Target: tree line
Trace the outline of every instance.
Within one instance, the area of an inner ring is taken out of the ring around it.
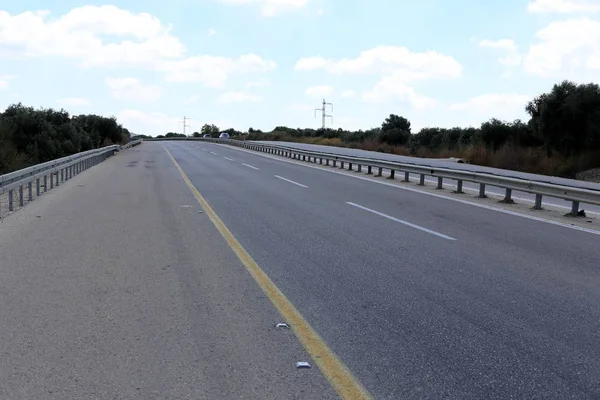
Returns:
[[[477,127],[458,127],[450,128],[426,127],[417,132],[412,132],[410,120],[393,113],[383,121],[380,127],[364,130],[292,128],[279,125],[269,133],[250,128],[246,133],[227,128],[230,137],[247,140],[279,140],[342,146],[421,157],[461,157],[472,163],[502,168],[569,177],[576,177],[578,172],[593,168],[600,168],[600,87],[597,83],[579,84],[565,80],[553,86],[550,92],[541,94],[526,104],[525,111],[530,115],[528,120],[503,121],[493,118]],[[218,137],[219,127],[207,124],[202,129],[202,134],[208,133],[213,137]]]
[[[0,174],[2,174],[83,151],[94,149],[114,144],[123,144],[130,140],[131,132],[118,123],[115,117],[105,117],[91,114],[85,115],[71,115],[63,109],[57,110],[50,108],[35,109],[18,103],[9,106],[0,116]]]

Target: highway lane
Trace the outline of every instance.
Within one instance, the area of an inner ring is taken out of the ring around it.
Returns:
[[[0,229],[0,398],[14,400],[45,399],[246,399],[332,399],[337,397],[330,385],[317,368],[295,369],[296,361],[312,361],[290,330],[274,329],[281,317],[245,269],[200,207],[162,146],[142,144],[82,173],[3,220]]]
[[[486,210],[425,195],[408,192],[287,163],[217,145],[164,142],[189,177],[245,247],[376,398],[592,398],[600,393],[600,350],[597,345],[600,328],[600,284],[598,236]],[[347,201],[456,239],[452,241],[351,205]],[[302,185],[278,179],[275,175]]]
[[[512,171],[502,170],[474,165],[460,164],[443,160],[429,159],[403,156],[363,150],[311,144],[282,142],[260,141],[259,143],[283,146],[312,151],[316,151],[344,155],[376,159],[409,163],[416,163],[438,167],[461,169],[497,174],[498,173],[525,179],[544,181],[567,185],[573,185],[573,181],[568,179]],[[560,199],[555,199],[546,197],[542,200],[545,205],[559,207],[568,211],[571,207],[571,203]],[[517,191],[513,191],[513,198],[517,201],[526,201],[533,204],[535,196],[528,193]],[[582,203],[580,207],[588,212],[600,215],[600,206]],[[585,187],[594,190],[600,190],[600,184],[591,182],[576,181],[578,186]],[[478,193],[478,186],[465,181],[463,190]],[[486,187],[486,191],[492,193],[499,195],[504,195],[504,188]],[[438,183],[434,180],[429,178],[428,182],[433,183]],[[418,179],[418,176],[411,174],[412,179]]]

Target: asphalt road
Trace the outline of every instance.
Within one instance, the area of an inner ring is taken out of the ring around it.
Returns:
[[[433,398],[490,399],[543,399],[597,398],[600,394],[600,249],[598,236],[515,216],[499,214],[480,208],[384,186],[209,143],[163,142],[201,193],[255,259],[375,397],[383,399],[429,399]],[[160,146],[160,142],[143,145]]]
[[[474,165],[456,163],[445,160],[429,159],[396,155],[370,151],[331,146],[271,141],[260,141],[259,143],[282,146],[312,151],[316,151],[344,155],[423,165],[428,165],[439,168],[450,168],[516,177],[526,179],[585,188],[600,191],[600,184],[592,182],[578,181],[564,178],[518,172]],[[571,209],[571,203],[560,199],[545,197],[542,204],[561,208],[567,211]],[[513,197],[516,201],[524,201],[534,204],[535,195],[514,190]],[[589,213],[600,215],[600,206],[582,203],[579,207]],[[478,186],[465,181],[463,190],[478,193]],[[500,195],[504,195],[504,189],[491,186],[487,186],[486,191]],[[433,183],[435,179],[429,178],[429,182]],[[415,175],[411,175],[415,179],[419,178]]]
[[[145,144],[126,151],[82,173],[0,222],[0,399],[14,400],[119,399],[324,399],[338,398],[318,368],[296,369],[296,361],[312,361],[291,331],[274,327],[282,319],[201,209],[162,146]]]
[[[0,228],[0,398],[14,399],[137,398],[143,399],[184,398],[334,398],[334,392],[318,369],[296,370],[293,363],[309,356],[290,331],[272,329],[280,317],[203,212],[166,153],[166,146],[194,186],[251,256],[370,393],[377,399],[592,399],[600,397],[600,236],[593,234],[366,181],[215,144],[191,142],[147,142],[87,171],[5,219]]]

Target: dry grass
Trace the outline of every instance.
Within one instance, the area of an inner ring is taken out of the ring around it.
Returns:
[[[469,146],[455,150],[443,149],[435,151],[425,148],[420,148],[412,153],[409,148],[402,146],[393,146],[373,140],[368,140],[361,142],[345,142],[338,138],[306,137],[290,137],[278,132],[266,140],[276,140],[321,145],[352,148],[385,153],[426,158],[447,158],[454,157],[466,159],[469,163],[478,165],[532,173],[546,175],[566,177],[575,179],[578,172],[600,167],[600,151],[589,152],[575,157],[567,157],[556,155],[549,157],[542,148],[521,148],[510,145],[505,146],[496,151],[491,150],[481,146]]]

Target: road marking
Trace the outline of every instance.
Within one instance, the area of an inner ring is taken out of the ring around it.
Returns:
[[[369,400],[373,398],[353,375],[352,373],[304,318],[300,313],[243,247],[191,182],[167,148],[163,145],[165,150],[196,199],[243,265],[291,328],[298,339],[341,398],[346,399]]]
[[[231,161],[236,161],[234,159],[226,157],[222,157],[225,159]]]
[[[448,240],[458,240],[451,237],[429,229],[411,223],[371,209],[351,202],[345,202],[347,204],[372,213],[388,219],[414,228],[431,234]]]
[[[214,155],[217,155],[217,153],[211,151],[210,153]]]
[[[304,185],[294,181],[288,179],[280,176],[279,175],[275,175],[276,178],[283,180],[301,187],[307,188],[309,186]]]
[[[600,231],[586,228],[579,226],[525,214],[520,212],[510,210],[503,208],[499,208],[466,200],[428,192],[426,191],[377,180],[364,176],[360,176],[340,171],[330,169],[323,165],[323,167],[311,165],[310,164],[296,161],[288,160],[279,156],[273,156],[250,150],[239,148],[231,145],[231,149],[253,155],[268,158],[274,160],[330,173],[336,174],[398,189],[426,195],[488,210],[523,218],[566,228],[596,235],[600,235]]]
[[[248,164],[243,163],[242,165],[243,165],[250,168],[257,170],[259,170],[259,168],[253,166]]]
[[[208,150],[204,148],[202,148],[203,151],[208,152]]]

